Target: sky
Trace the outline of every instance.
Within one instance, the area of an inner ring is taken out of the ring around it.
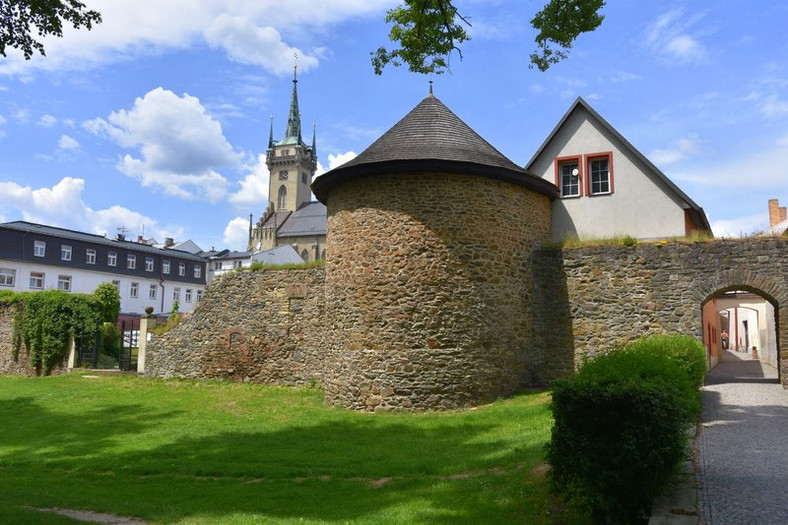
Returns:
[[[101,11],[104,22],[90,31],[66,29],[62,39],[43,39],[47,55],[26,61],[13,50],[0,59],[0,222],[23,220],[111,236],[123,228],[128,237],[191,239],[204,249],[246,248],[250,212],[256,221],[268,205],[268,173],[264,160],[272,117],[275,140],[284,136],[292,86],[294,55],[298,56],[298,94],[305,139],[308,143],[315,125],[320,173],[337,166],[361,152],[427,96],[430,77],[390,66],[376,77],[369,52],[389,44],[385,13],[399,2],[387,0],[199,0],[83,0],[89,8]],[[774,197],[788,203],[788,4],[783,0],[658,1],[610,0],[603,10],[605,20],[597,30],[579,37],[567,59],[543,73],[527,66],[536,33],[528,22],[543,5],[541,0],[456,0],[459,12],[470,21],[469,41],[450,57],[450,72],[432,77],[435,96],[504,155],[523,167],[579,95],[706,211],[716,237],[747,235],[768,228],[767,200]]]

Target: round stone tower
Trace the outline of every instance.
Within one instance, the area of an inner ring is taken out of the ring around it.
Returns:
[[[355,159],[317,178],[311,187],[319,200],[327,205],[326,319],[327,341],[324,383],[326,399],[333,404],[361,410],[413,409],[445,409],[482,404],[512,393],[529,382],[529,354],[531,275],[531,252],[534,245],[550,239],[550,205],[556,194],[555,186],[523,170],[502,155],[431,94]]]

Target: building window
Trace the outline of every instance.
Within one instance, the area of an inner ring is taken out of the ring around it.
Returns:
[[[197,290],[196,291],[196,302],[201,302],[203,294],[203,290],[199,289]]]
[[[39,257],[44,257],[45,255],[46,243],[43,241],[34,241],[34,256]]]
[[[612,165],[612,153],[604,153],[602,154],[587,155],[589,195],[609,194],[613,192]]]
[[[69,245],[61,245],[61,260],[66,261],[71,261],[72,257],[72,247]]]
[[[186,264],[184,263],[179,263],[179,268],[178,270],[179,276],[185,276],[186,272]]]
[[[96,250],[94,249],[87,249],[86,252],[86,263],[91,265],[96,264]]]
[[[173,302],[180,301],[180,295],[181,289],[178,287],[177,287],[173,289]]]
[[[222,268],[222,262],[214,262],[214,270],[221,270]]]
[[[307,178],[307,176],[305,172],[302,172],[302,183],[306,184]]]
[[[135,269],[136,267],[136,255],[129,254],[128,256],[127,254],[127,268],[130,269]]]
[[[198,278],[197,279],[201,278],[201,266],[199,265],[195,265],[194,268],[194,278]]]
[[[242,261],[234,261],[234,268],[240,268],[244,265],[242,265]]]
[[[71,283],[72,277],[67,275],[58,275],[58,281],[57,286],[58,290],[69,292],[71,291]]]
[[[4,286],[13,287],[15,284],[15,269],[0,268],[0,286]]]
[[[190,289],[186,289],[185,292],[185,302],[187,303],[191,303],[192,301],[192,290]]]
[[[303,250],[302,250],[300,255],[301,257],[304,261],[308,261],[309,255],[308,251],[305,249]]]
[[[146,257],[145,262],[145,270],[148,272],[153,272],[154,270],[154,261],[153,257]]]
[[[281,186],[279,190],[278,189],[278,194],[277,209],[286,209],[287,194],[287,190],[285,186]]]
[[[153,284],[151,284],[149,288],[149,299],[156,299],[157,291],[157,285]]]
[[[120,288],[120,280],[113,280],[112,283],[119,291]]]
[[[556,159],[556,184],[560,190],[560,194],[562,198],[571,197],[576,197],[581,196],[581,182],[583,175],[581,171],[581,166],[580,157],[565,157]]]
[[[135,282],[132,282],[130,286],[130,297],[133,298],[138,298],[139,292],[139,283]]]
[[[162,263],[162,272],[165,274],[169,274],[170,272],[170,261],[166,260],[165,259]]]
[[[43,289],[45,281],[45,274],[42,272],[30,272],[29,288],[34,289]]]
[[[117,265],[117,253],[113,251],[109,251],[107,255],[107,265],[113,267]]]

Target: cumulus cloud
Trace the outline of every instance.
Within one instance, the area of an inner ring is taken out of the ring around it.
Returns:
[[[249,220],[242,217],[237,217],[228,222],[223,234],[223,241],[225,245],[231,249],[239,251],[246,251],[249,235],[248,237]]]
[[[710,225],[714,236],[719,238],[728,237],[726,238],[748,236],[756,233],[765,231],[767,229],[768,217],[764,212],[759,214],[750,215],[721,220],[711,221]]]
[[[347,152],[338,154],[329,154],[328,158],[329,162],[328,168],[324,167],[322,163],[318,163],[317,171],[316,172],[316,176],[321,175],[327,171],[331,170],[342,165],[356,157],[358,154],[352,151]]]
[[[703,15],[687,16],[682,8],[674,8],[659,16],[648,28],[644,40],[646,45],[658,58],[667,63],[684,65],[702,62],[707,56],[707,50],[701,43],[697,34],[690,34]]]
[[[267,208],[268,198],[269,172],[266,163],[266,154],[259,154],[256,163],[252,166],[250,171],[240,183],[240,188],[229,196],[229,200],[236,208],[263,211]]]
[[[214,203],[226,195],[227,181],[216,169],[222,167],[238,167],[241,159],[223,135],[221,125],[209,115],[196,97],[185,94],[181,97],[170,91],[159,87],[136,99],[132,109],[113,112],[107,119],[98,118],[84,124],[85,129],[95,134],[112,140],[123,148],[139,150],[140,158],[127,153],[118,163],[118,169],[125,174],[141,181],[142,185],[159,189],[167,194],[187,199],[203,199]]]
[[[15,216],[21,215],[24,221],[40,223],[102,235],[106,234],[113,236],[118,226],[122,225],[136,229],[143,226],[150,235],[163,238],[167,236],[174,237],[182,236],[184,232],[180,227],[161,228],[155,220],[145,215],[117,205],[102,210],[93,210],[83,202],[82,196],[85,186],[85,180],[77,178],[65,177],[52,187],[34,188],[30,186],[22,186],[13,182],[0,182],[0,210]]]
[[[69,136],[64,134],[60,138],[58,142],[58,150],[72,150],[79,149],[80,145],[78,141],[73,138]]]
[[[260,65],[272,71],[287,72],[292,66],[292,51],[297,49],[287,41],[297,38],[304,40],[332,25],[352,17],[382,14],[384,9],[394,5],[393,0],[291,0],[284,9],[281,3],[268,0],[203,0],[196,2],[189,0],[171,0],[163,3],[157,0],[92,0],[90,7],[102,13],[103,22],[89,31],[64,27],[63,38],[42,38],[47,53],[46,57],[35,56],[27,62],[21,54],[14,51],[0,64],[0,74],[25,76],[34,70],[83,70],[143,55],[188,48],[203,42],[223,49],[231,60]],[[316,66],[321,52],[318,48],[299,52],[304,69]],[[290,67],[284,68],[285,55]]]
[[[681,138],[673,143],[671,147],[666,149],[654,149],[648,156],[656,165],[664,165],[678,162],[698,153],[702,150],[700,141],[696,134]]]
[[[55,117],[47,114],[42,116],[39,120],[38,125],[44,127],[48,127],[46,128],[53,127],[59,120]]]

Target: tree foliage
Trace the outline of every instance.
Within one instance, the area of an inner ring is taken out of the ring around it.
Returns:
[[[407,65],[411,72],[441,74],[449,69],[448,59],[454,50],[462,60],[459,44],[470,39],[462,24],[471,27],[469,19],[461,15],[451,0],[405,0],[404,4],[388,11],[385,21],[393,24],[389,34],[390,40],[397,46],[390,51],[383,46],[371,53],[374,72],[379,75],[389,63],[395,66]],[[565,59],[574,42],[582,33],[595,30],[605,18],[599,13],[605,4],[605,0],[548,0],[543,9],[529,22],[539,32],[536,37],[537,51],[531,54],[529,66],[545,71],[553,64]]]
[[[89,30],[96,24],[101,23],[102,18],[99,12],[92,10],[86,10],[85,4],[78,0],[0,0],[0,55],[7,56],[6,47],[19,49],[28,61],[35,52],[45,55],[44,45],[36,39],[50,35],[62,37],[63,27],[64,22],[69,23],[75,28],[85,27]],[[32,33],[35,29],[37,36]]]
[[[101,283],[92,294],[97,300],[100,313],[100,320],[103,322],[115,323],[117,319],[120,309],[121,300],[117,286],[111,283]]]

